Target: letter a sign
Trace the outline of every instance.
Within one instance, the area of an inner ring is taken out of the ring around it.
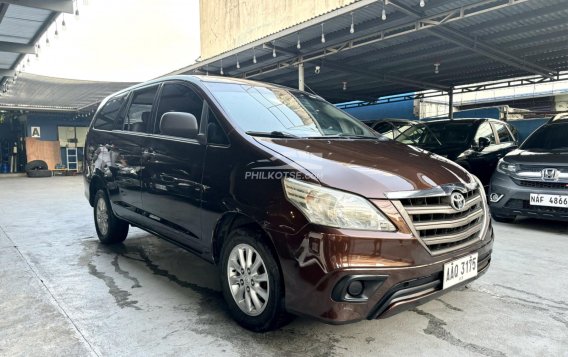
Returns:
[[[40,127],[31,127],[31,137],[35,138],[39,138],[41,137],[40,132]]]

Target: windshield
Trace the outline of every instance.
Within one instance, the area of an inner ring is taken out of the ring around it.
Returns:
[[[559,124],[545,125],[541,127],[530,136],[525,141],[521,146],[521,149],[525,150],[540,151],[553,151],[568,152],[568,123],[563,123]]]
[[[252,135],[265,133],[276,136],[297,137],[310,137],[349,136],[378,138],[374,133],[366,126],[329,103],[316,96],[297,91],[291,91],[276,87],[254,86],[246,84],[222,83],[205,83],[232,121],[246,132]]]
[[[411,144],[421,146],[451,146],[466,145],[471,142],[470,138],[473,131],[474,123],[468,122],[438,122],[434,123],[418,124],[411,127],[395,138],[398,141],[407,144]]]

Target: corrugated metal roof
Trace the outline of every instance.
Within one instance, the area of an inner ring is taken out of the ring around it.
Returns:
[[[85,81],[41,76],[27,73],[22,73],[18,80],[7,93],[3,93],[0,97],[0,108],[7,109],[50,110],[73,111],[98,103],[107,96],[113,93],[133,85],[135,83],[105,82]]]
[[[233,50],[224,55],[188,67],[176,73],[192,73],[196,70],[219,74],[221,58],[225,75],[234,76],[252,75],[255,79],[293,86],[297,86],[297,69],[292,65],[303,55],[303,60],[327,47],[333,47],[361,37],[405,31],[406,33],[357,48],[332,52],[306,63],[306,84],[317,93],[335,102],[372,98],[420,90],[424,87],[380,79],[384,75],[437,84],[446,87],[519,77],[535,73],[519,64],[527,63],[557,72],[568,71],[568,0],[426,0],[425,8],[420,8],[417,0],[389,0],[385,8],[387,20],[380,20],[384,1],[375,1],[353,10],[355,33],[350,35],[351,14],[335,11],[312,21],[304,27],[297,26],[272,36],[278,49],[276,58],[272,57],[270,37]],[[437,15],[469,5],[464,13],[480,12],[448,23],[417,31],[412,31],[417,19]],[[438,29],[469,38],[471,43],[457,43],[438,33]],[[332,63],[356,69],[357,73],[328,65]],[[321,22],[324,22],[325,44],[321,43]],[[317,65],[322,67],[321,73],[317,76],[312,69]],[[254,45],[258,63],[252,63]],[[438,74],[434,73],[434,63],[440,63]],[[301,50],[296,49],[298,35],[301,41]],[[342,90],[342,81],[348,82],[346,91]],[[491,51],[481,51],[482,45],[490,47]],[[262,43],[268,43],[268,49],[262,49]],[[241,69],[236,68],[237,55]],[[512,55],[513,61],[503,60]],[[416,12],[415,16],[403,8]]]

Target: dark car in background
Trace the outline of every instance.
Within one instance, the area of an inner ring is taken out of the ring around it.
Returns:
[[[516,150],[505,156],[499,163],[496,171],[492,178],[490,188],[490,204],[493,217],[498,221],[511,222],[518,216],[525,216],[568,221],[568,118],[559,117],[550,121],[538,129]]]
[[[380,120],[368,121],[364,121],[365,124],[374,130],[382,135],[387,137],[393,139],[400,135],[403,132],[407,130],[414,125],[418,123],[417,121],[402,119],[382,119]]]
[[[444,119],[418,123],[394,139],[400,142],[416,146],[454,161],[478,177],[484,185],[488,185],[491,177],[497,165],[498,161],[508,153],[518,147],[518,135],[516,129],[507,123],[499,120],[482,118],[474,118],[470,119]]]

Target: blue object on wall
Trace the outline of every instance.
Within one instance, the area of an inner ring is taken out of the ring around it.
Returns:
[[[501,107],[491,107],[489,108],[480,108],[465,110],[454,112],[454,118],[486,118],[501,119]]]
[[[533,132],[537,129],[544,124],[550,120],[546,118],[540,118],[536,119],[509,120],[508,123],[515,127],[519,133],[519,139],[521,143]]]
[[[391,103],[349,107],[341,110],[343,110],[356,118],[363,121],[390,118],[408,119],[415,120],[418,118],[414,115],[414,100],[408,100],[404,101],[396,102]],[[359,102],[351,102],[347,103],[342,103],[336,105],[341,108],[344,104],[355,104]]]

